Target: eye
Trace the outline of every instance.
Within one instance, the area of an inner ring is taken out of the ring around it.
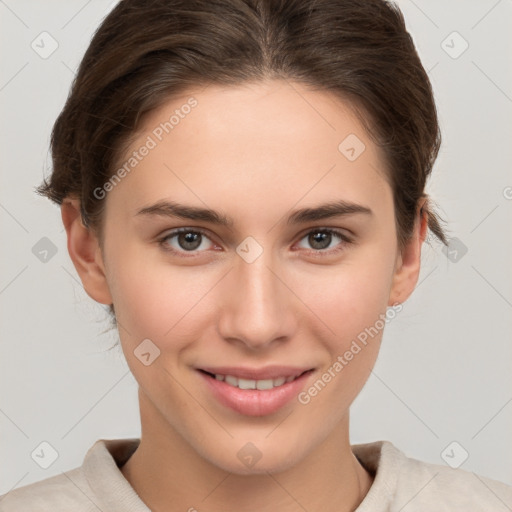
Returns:
[[[208,244],[204,244],[204,239],[208,239],[206,232],[200,229],[182,228],[174,230],[161,239],[159,241],[163,249],[175,253],[184,253],[196,251],[202,247],[202,249],[206,249]],[[174,246],[168,242],[175,238],[176,239]]]
[[[194,253],[202,252],[208,249],[208,244],[205,240],[210,240],[206,231],[199,229],[185,228],[174,229],[164,237],[159,240],[160,246],[166,251],[180,254],[186,257],[186,253],[191,253],[190,256],[194,256]],[[305,240],[313,248],[308,251],[318,256],[330,255],[345,249],[347,245],[353,243],[351,238],[338,230],[329,228],[315,228],[307,233],[299,241]],[[334,248],[328,249],[335,238],[342,242],[337,244]],[[170,242],[174,240],[174,244]]]
[[[300,240],[306,240],[309,245],[314,248],[311,252],[320,256],[324,253],[331,255],[345,249],[347,245],[353,243],[352,239],[338,230],[325,228],[317,228],[310,231]],[[329,249],[329,247],[334,238],[342,241],[344,243],[339,243],[336,247]]]

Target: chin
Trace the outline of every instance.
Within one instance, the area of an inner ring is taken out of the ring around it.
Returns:
[[[267,442],[261,450],[256,447],[264,443],[253,442],[247,441],[239,447],[237,442],[227,446],[221,446],[221,452],[212,453],[210,449],[202,450],[198,450],[204,458],[208,460],[211,464],[227,472],[239,475],[261,475],[271,473],[277,473],[289,470],[299,462],[301,458],[308,454],[302,452],[304,445],[300,453],[294,445],[288,448],[281,446],[274,446]],[[233,456],[228,456],[231,452]]]

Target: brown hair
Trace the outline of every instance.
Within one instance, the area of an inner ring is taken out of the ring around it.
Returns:
[[[403,248],[413,231],[418,200],[427,197],[421,213],[427,216],[429,230],[446,246],[447,240],[431,201],[424,190],[442,141],[431,84],[417,53],[399,8],[386,0],[121,0],[96,31],[82,60],[65,105],[54,125],[51,137],[53,173],[36,191],[60,205],[66,197],[78,197],[84,224],[94,230],[102,243],[103,201],[92,192],[107,182],[115,172],[118,161],[139,127],[143,116],[189,89],[208,84],[235,85],[250,81],[285,78],[337,94],[341,99],[348,100],[373,141],[383,149],[387,162],[387,178],[393,191],[398,247]]]

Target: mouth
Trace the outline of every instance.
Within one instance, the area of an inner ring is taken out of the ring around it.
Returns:
[[[311,370],[305,370],[297,375],[279,376],[275,378],[257,379],[252,379],[239,377],[229,374],[214,373],[203,370],[199,370],[208,376],[217,380],[224,382],[229,385],[244,390],[268,390],[282,386],[287,383],[293,382],[293,381]]]
[[[210,393],[217,399],[219,403],[241,414],[249,416],[262,416],[271,414],[277,411],[299,394],[315,370],[314,368],[269,367],[262,370],[243,368],[196,368]]]

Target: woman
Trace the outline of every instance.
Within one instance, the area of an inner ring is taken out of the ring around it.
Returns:
[[[12,491],[0,498],[0,510],[118,510],[129,511],[228,510],[343,511],[428,510],[488,510],[512,503],[512,487],[464,471],[410,459],[389,441],[349,445],[349,408],[366,382],[376,361],[384,327],[414,290],[420,270],[421,248],[429,229],[446,245],[447,239],[425,189],[441,140],[431,86],[397,7],[382,0],[217,0],[123,0],[102,23],[83,58],[69,98],[52,131],[53,175],[38,191],[60,205],[71,258],[90,298],[109,306],[129,366],[138,383],[142,431],[141,439],[98,440],[87,453],[81,468]]]

